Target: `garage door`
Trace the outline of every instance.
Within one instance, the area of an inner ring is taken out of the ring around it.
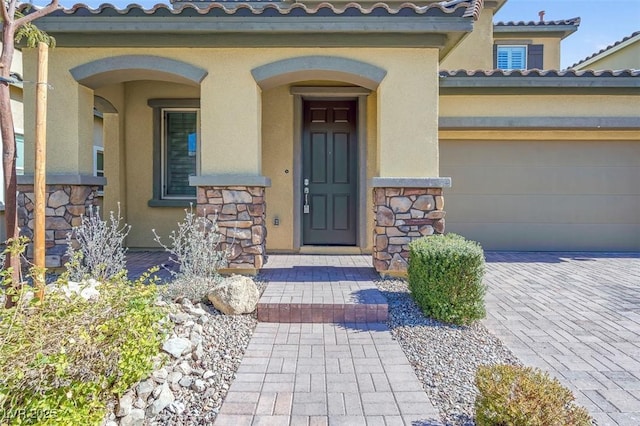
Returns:
[[[640,251],[640,141],[494,141],[444,140],[440,142],[441,164],[441,176],[452,177],[453,187],[445,191],[446,229],[480,242],[485,249],[496,250],[595,251]]]

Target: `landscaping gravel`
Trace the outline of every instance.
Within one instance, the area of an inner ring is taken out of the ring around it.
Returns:
[[[240,364],[257,323],[256,314],[234,315],[224,315],[206,303],[192,304],[186,297],[177,302],[168,304],[172,313],[167,317],[173,326],[173,331],[163,345],[162,350],[165,361],[158,360],[158,367],[151,375],[122,396],[113,406],[113,411],[104,422],[104,426],[163,425],[178,426],[211,425],[219,411]],[[256,281],[260,294],[264,289],[264,282]],[[167,305],[163,300],[157,303]]]
[[[376,285],[387,298],[389,307],[389,316],[388,325],[394,338],[398,341],[432,402],[439,411],[446,424],[455,425],[474,425],[474,403],[477,392],[474,382],[477,367],[481,365],[505,363],[510,364],[520,364],[517,358],[494,336],[490,334],[484,326],[477,322],[470,326],[458,327],[425,317],[410,295],[405,280],[379,280]]]

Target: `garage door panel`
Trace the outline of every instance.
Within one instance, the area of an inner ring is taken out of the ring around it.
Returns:
[[[443,165],[441,169],[442,176],[449,176],[453,178],[453,191],[457,194],[560,194],[580,195],[595,194],[622,195],[632,194],[640,195],[640,167],[542,167],[496,167],[488,171],[485,165],[464,167]]]
[[[485,250],[555,251],[637,251],[640,247],[640,225],[605,224],[596,226],[585,224],[578,224],[567,226],[563,224],[513,224],[453,223],[447,222],[447,232],[457,233],[475,241],[479,241]]]
[[[591,195],[571,196],[557,195],[463,195],[445,194],[447,217],[447,223],[456,222],[503,223],[560,223],[564,224],[579,223],[594,224],[615,223],[640,224],[640,197],[634,196],[613,196]]]
[[[441,175],[452,177],[453,186],[445,191],[446,228],[448,232],[456,232],[478,241],[486,248],[500,250],[640,250],[640,141],[486,141],[457,141],[441,140]]]

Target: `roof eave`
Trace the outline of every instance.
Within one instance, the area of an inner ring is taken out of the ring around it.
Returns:
[[[503,25],[498,26],[494,25],[493,30],[494,34],[524,37],[558,37],[564,39],[578,30],[578,25],[571,25],[527,26],[521,26],[515,25],[511,26]]]
[[[162,17],[100,16],[47,16],[38,20],[38,27],[56,37],[58,47],[88,47],[96,43],[100,46],[172,46],[236,46],[240,47],[263,46],[367,46],[426,46],[439,48],[444,55],[466,34],[473,30],[473,18],[459,17],[397,16],[364,16],[309,16],[305,17],[263,16],[236,17],[230,16],[208,16],[195,19],[189,17],[173,16]]]
[[[559,76],[555,77],[543,76],[468,76],[464,77],[446,76],[440,75],[440,88],[447,88],[547,88],[592,88],[596,87],[601,88],[640,88],[640,75],[628,76]]]

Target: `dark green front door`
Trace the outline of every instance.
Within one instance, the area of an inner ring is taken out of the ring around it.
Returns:
[[[303,245],[356,245],[357,201],[357,160],[356,101],[308,101],[304,104],[303,137],[302,209],[303,237]]]

